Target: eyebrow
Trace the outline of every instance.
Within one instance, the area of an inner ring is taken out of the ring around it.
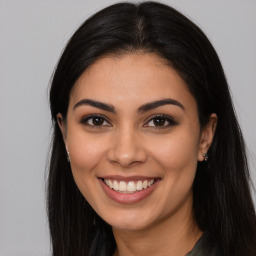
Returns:
[[[157,108],[161,106],[168,105],[168,104],[177,106],[184,110],[185,108],[179,101],[169,98],[165,99],[163,99],[147,103],[143,105],[138,108],[138,113],[144,113],[153,109]],[[74,105],[73,110],[74,110],[78,107],[83,105],[87,105],[95,107],[112,113],[116,113],[116,110],[114,106],[113,105],[104,103],[89,99],[82,99]]]
[[[179,107],[183,110],[185,110],[185,108],[179,101],[169,98],[165,99],[155,101],[148,103],[145,104],[140,107],[139,107],[138,111],[139,113],[143,113],[151,110],[161,106],[171,104],[169,105],[174,105]]]
[[[83,99],[81,100],[74,105],[73,110],[74,110],[78,107],[84,105],[88,105],[104,110],[112,113],[116,113],[116,111],[114,107],[115,106],[113,106],[109,104],[104,103],[93,100],[87,99]]]

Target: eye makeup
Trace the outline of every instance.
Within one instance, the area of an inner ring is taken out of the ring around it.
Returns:
[[[83,125],[85,125],[92,128],[100,128],[108,126],[108,127],[112,126],[108,120],[104,115],[98,114],[91,114],[84,117],[80,120],[80,123]]]
[[[168,128],[172,126],[178,125],[178,124],[171,116],[164,114],[155,114],[148,120],[144,126],[144,127],[148,127],[156,129],[163,129]]]

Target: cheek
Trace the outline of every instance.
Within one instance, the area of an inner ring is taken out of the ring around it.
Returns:
[[[100,148],[98,148],[95,146],[91,146],[87,143],[84,144],[80,142],[76,145],[77,144],[73,141],[71,145],[70,146],[70,150],[69,150],[72,166],[77,170],[79,170],[84,171],[93,169],[99,160],[101,156]]]
[[[93,175],[93,171],[97,165],[101,162],[105,155],[105,146],[104,148],[105,143],[100,136],[88,136],[85,132],[81,131],[70,131],[68,139],[69,142],[68,147],[70,155],[72,170],[74,174],[87,175]]]
[[[105,154],[104,145],[105,143],[100,139],[95,138],[91,138],[91,136],[86,136],[84,132],[76,132],[70,133],[69,140],[69,144],[68,146],[70,155],[71,163],[70,161],[72,173],[76,184],[78,188],[86,199],[91,205],[94,205],[95,198],[94,197],[95,192],[98,188],[99,184],[97,179],[95,171],[100,164],[104,158]]]
[[[152,152],[159,164],[163,166],[166,170],[181,170],[185,168],[190,166],[191,168],[195,169],[197,164],[198,148],[198,143],[193,136],[182,135],[180,136],[172,136],[169,138],[167,138],[163,141],[158,141]]]
[[[191,136],[184,136],[177,136],[174,138],[170,138],[164,143],[162,143],[163,147],[157,147],[154,151],[154,157],[155,161],[163,172],[164,177],[163,178],[163,190],[167,192],[161,197],[160,201],[162,201],[163,209],[164,214],[168,214],[169,212],[173,212],[177,209],[189,198],[190,198],[197,167],[197,158],[198,144],[196,139]]]

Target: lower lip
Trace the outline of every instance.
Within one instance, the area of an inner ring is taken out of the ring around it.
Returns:
[[[132,204],[140,201],[148,197],[153,191],[159,182],[159,180],[156,180],[154,184],[153,184],[149,187],[140,191],[139,191],[132,193],[124,193],[118,192],[108,187],[102,179],[99,179],[105,193],[113,200],[119,203],[128,204]]]

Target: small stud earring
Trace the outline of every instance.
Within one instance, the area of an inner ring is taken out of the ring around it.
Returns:
[[[70,164],[70,156],[68,150],[67,153],[67,160]]]
[[[202,156],[204,157],[204,161],[207,162],[208,160],[208,154],[206,153]]]

